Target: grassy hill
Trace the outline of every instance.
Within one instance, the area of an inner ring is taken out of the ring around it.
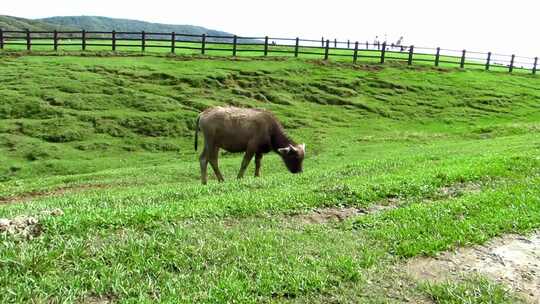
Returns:
[[[465,280],[427,286],[406,275],[404,263],[416,257],[435,254],[460,246],[478,245],[504,233],[525,233],[540,227],[540,140],[540,79],[531,75],[388,64],[354,65],[346,63],[282,58],[218,58],[131,56],[0,56],[0,203],[0,217],[38,216],[41,230],[31,239],[0,233],[4,249],[0,251],[0,298],[2,302],[220,302],[369,303],[439,301],[457,302],[473,293],[497,303],[517,303],[519,295],[506,291],[506,287],[471,275]],[[291,176],[274,153],[263,158],[262,177],[234,180],[242,155],[222,153],[219,162],[227,182],[219,185],[212,175],[208,186],[200,186],[198,152],[193,151],[194,118],[207,106],[226,104],[271,109],[294,140],[308,144],[304,174]],[[309,222],[314,213],[351,208],[359,212],[345,221]],[[63,216],[44,216],[43,210],[62,209]]]
[[[113,18],[96,16],[59,16],[40,19],[41,21],[60,26],[71,27],[80,30],[84,29],[88,31],[111,31],[113,30],[127,32],[138,32],[142,31],[151,32],[166,33],[175,32],[179,34],[183,34],[200,35],[204,34],[216,36],[232,36],[233,34],[221,31],[209,29],[203,27],[190,25],[178,25],[154,23],[147,22],[136,20]],[[223,41],[227,39],[212,38],[208,41]],[[163,36],[148,36],[162,40]],[[184,40],[190,40],[190,37],[183,37]]]
[[[179,34],[201,35],[204,34],[216,36],[232,36],[233,34],[221,31],[209,29],[200,26],[188,25],[178,25],[153,23],[136,20],[113,18],[94,16],[60,16],[44,18],[35,20],[4,15],[0,15],[0,28],[7,30],[24,30],[28,29],[31,31],[51,31],[55,30],[64,31],[76,31],[84,29],[88,31],[110,31],[114,30],[120,32],[139,32],[144,31],[149,32],[168,33],[175,32]],[[217,42],[232,41],[228,38],[208,38],[207,41],[212,42]],[[156,39],[170,39],[157,35],[148,35],[147,38]],[[199,38],[187,37],[178,37],[184,40],[192,40],[196,41],[200,40]],[[132,36],[119,34],[117,38],[133,38]],[[243,43],[256,41],[254,40],[242,40]],[[41,36],[36,34],[35,36]]]
[[[73,27],[50,23],[38,20],[34,20],[17,17],[2,15],[0,15],[0,28],[4,30],[23,30],[28,29],[31,31],[42,31],[65,30],[76,30]]]
[[[319,61],[224,59],[181,60],[150,57],[103,58],[96,62],[95,58],[75,57],[28,57],[4,59],[6,66],[2,75],[4,101],[0,109],[0,116],[3,120],[1,141],[6,159],[0,166],[0,177],[4,180],[42,174],[89,172],[97,166],[110,167],[103,159],[106,155],[123,158],[124,152],[141,153],[164,152],[192,156],[191,141],[194,119],[198,112],[211,105],[227,103],[243,106],[260,106],[276,111],[289,129],[316,134],[320,129],[334,126],[363,125],[365,121],[384,119],[386,125],[417,124],[428,132],[432,125],[453,133],[481,132],[485,124],[489,130],[494,122],[523,123],[537,119],[539,92],[534,88],[538,78],[480,72],[452,70],[440,71],[426,67],[411,68],[372,66],[357,66],[341,63],[327,63]],[[76,167],[66,166],[67,160],[72,158]],[[95,153],[101,156],[99,162],[89,156]],[[9,168],[15,164],[21,169]]]

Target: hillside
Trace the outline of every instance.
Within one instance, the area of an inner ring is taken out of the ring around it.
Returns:
[[[127,151],[142,153],[164,152],[191,156],[193,122],[197,113],[210,105],[226,103],[243,106],[261,106],[282,113],[285,127],[313,135],[324,127],[358,125],[364,130],[362,122],[377,119],[387,120],[391,124],[450,124],[452,132],[470,128],[480,136],[484,125],[496,121],[512,122],[517,116],[522,123],[538,117],[540,93],[535,89],[538,78],[471,71],[449,70],[443,73],[430,68],[420,67],[409,69],[377,66],[351,69],[352,65],[336,63],[327,66],[318,61],[272,61],[245,60],[238,62],[221,59],[179,61],[161,58],[107,58],[97,61],[91,58],[69,57],[51,58],[38,56],[4,60],[6,66],[1,76],[4,101],[0,108],[0,117],[3,121],[0,131],[0,149],[5,161],[0,162],[0,179],[7,180],[39,174],[62,174],[68,172],[88,172],[114,165],[114,159]],[[92,158],[110,155],[111,163]],[[511,132],[518,128],[484,132]],[[22,72],[32,77],[13,78]],[[71,165],[66,162],[68,158],[75,162]],[[61,157],[63,162],[55,161]]]
[[[10,53],[0,57],[0,243],[0,303],[74,302],[79,303],[462,303],[522,303],[534,293],[515,284],[516,280],[531,280],[531,273],[500,280],[474,271],[448,274],[448,279],[425,283],[408,272],[410,264],[463,247],[473,247],[510,234],[525,235],[540,228],[540,99],[539,76],[417,66],[396,63],[355,65],[341,62],[287,58],[244,58],[92,54],[43,56],[24,53]],[[193,151],[194,121],[199,112],[211,105],[229,105],[270,109],[278,117],[293,140],[307,143],[303,174],[288,174],[278,155],[271,153],[262,159],[262,176],[254,179],[252,163],[245,179],[235,180],[243,155],[222,152],[218,161],[226,182],[218,184],[209,168],[210,180],[207,186],[200,185],[198,151]]]
[[[65,30],[75,30],[73,27],[50,23],[38,20],[34,20],[17,17],[2,15],[0,15],[0,28],[4,30],[24,30],[28,29],[32,31],[42,31]]]
[[[138,32],[142,31],[151,32],[166,33],[175,32],[181,34],[201,35],[203,34],[219,36],[232,36],[233,34],[215,30],[209,29],[203,27],[190,25],[178,25],[154,23],[147,22],[136,20],[113,18],[94,16],[59,16],[40,19],[41,21],[60,26],[71,27],[80,30],[84,29],[88,31],[112,31],[112,30],[128,32]],[[213,38],[208,41],[223,41],[223,39],[217,39]],[[151,37],[160,39],[164,37],[161,36],[151,36]],[[181,37],[185,40],[192,40],[188,37]]]

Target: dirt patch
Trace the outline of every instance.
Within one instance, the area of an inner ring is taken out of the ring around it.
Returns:
[[[42,234],[43,229],[39,222],[43,217],[54,216],[59,216],[63,215],[63,211],[59,209],[54,209],[52,210],[44,210],[39,214],[35,216],[19,216],[12,219],[0,218],[0,235],[2,234],[14,236],[19,238],[28,239],[32,239]]]
[[[89,190],[109,188],[113,186],[117,186],[119,185],[101,184],[84,184],[86,185],[69,186],[43,191],[35,191],[14,195],[15,196],[0,197],[0,204],[7,204],[24,202],[39,198],[53,196],[59,196],[63,195],[67,193],[80,192]]]
[[[400,197],[390,197],[371,206],[366,208],[350,207],[337,207],[317,208],[307,213],[293,214],[288,218],[304,224],[322,224],[330,222],[340,222],[352,217],[356,216],[373,214],[383,211],[397,208],[404,203]],[[481,183],[468,182],[466,183],[458,183],[439,188],[432,198],[428,199],[422,199],[416,200],[426,203],[432,203],[438,200],[459,197],[467,193],[479,193],[482,189]],[[325,191],[342,192],[347,191],[348,187],[335,187]]]
[[[312,211],[306,214],[302,214],[294,215],[293,218],[298,221],[305,224],[319,224],[326,223],[332,221],[342,221],[350,217],[355,216],[366,213],[363,209],[355,208],[354,207],[348,208],[337,208],[333,207],[331,208],[319,208]]]
[[[438,196],[446,198],[452,198],[461,196],[466,193],[479,193],[482,189],[482,185],[479,183],[469,182],[467,183],[460,183],[454,184],[449,186],[441,187],[438,192]]]
[[[437,283],[457,279],[461,276],[473,273],[481,274],[495,281],[503,284],[522,296],[531,303],[540,303],[540,231],[528,237],[513,235],[495,239],[485,245],[459,249],[453,252],[446,252],[434,258],[419,258],[409,261],[406,267],[408,274],[418,280]]]
[[[304,224],[322,224],[330,222],[340,222],[345,220],[351,217],[370,214],[390,209],[396,208],[396,205],[375,205],[367,208],[347,207],[338,207],[318,208],[308,213],[304,214],[296,214],[290,217],[292,220],[297,221]]]

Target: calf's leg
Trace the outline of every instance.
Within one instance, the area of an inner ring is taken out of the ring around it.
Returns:
[[[215,147],[213,148],[212,148],[209,154],[209,161],[219,182],[223,182],[225,180],[224,179],[219,169],[218,163],[219,147]]]
[[[255,177],[259,177],[260,175],[261,162],[263,154],[261,153],[256,153],[255,158]]]
[[[237,177],[239,179],[243,177],[246,170],[254,154],[254,152],[250,150],[246,150],[246,152],[243,159],[240,170]]]
[[[200,161],[201,179],[201,183],[204,185],[208,184],[207,183],[207,173],[208,157],[207,148],[205,144],[205,147],[202,152],[199,159]]]

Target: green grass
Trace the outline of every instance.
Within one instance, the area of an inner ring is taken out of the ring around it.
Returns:
[[[441,284],[433,284],[421,286],[430,294],[430,296],[436,303],[447,304],[456,304],[465,303],[469,304],[492,303],[524,303],[520,299],[513,296],[503,286],[495,284],[483,278],[478,278],[472,277],[458,283],[454,282],[449,282]]]
[[[260,45],[248,44],[239,42],[236,48],[236,56],[243,57],[262,57],[264,53],[264,44],[261,40]],[[351,43],[349,50],[342,46],[335,48],[331,45],[328,53],[330,60],[342,62],[353,62],[354,47]],[[214,56],[233,56],[233,44],[213,43],[205,43],[205,55]],[[146,41],[144,54],[171,54],[171,41]],[[381,50],[369,49],[362,49],[364,44],[360,44],[356,59],[362,63],[381,63]],[[411,61],[416,65],[434,66],[436,58],[435,50],[416,50]],[[201,42],[177,42],[175,44],[175,53],[179,55],[201,55]],[[325,55],[325,48],[314,46],[299,46],[298,51],[298,56],[304,59],[322,59]],[[87,39],[86,54],[112,51],[112,41]],[[115,52],[134,52],[142,55],[141,41],[117,39]],[[82,39],[63,39],[58,41],[58,52],[82,52]],[[295,45],[270,45],[267,50],[269,56],[294,57],[295,51]],[[37,39],[32,42],[31,51],[36,52],[54,53],[53,39]],[[394,49],[385,51],[385,62],[396,62],[407,63],[409,56],[408,50],[400,51]],[[460,67],[461,57],[442,54],[439,59],[439,67],[448,68]],[[7,40],[4,51],[10,52],[15,51],[19,52],[27,49],[27,40]],[[464,67],[468,69],[485,70],[485,60],[471,59],[469,54],[464,63]],[[508,66],[491,63],[490,70],[508,72]],[[523,69],[517,66],[513,69],[513,73],[521,73],[530,74],[532,69]]]
[[[17,53],[0,58],[0,197],[4,200],[33,199],[0,206],[0,218],[39,214],[41,210],[59,208],[66,214],[58,217],[42,217],[43,234],[31,241],[0,234],[0,301],[5,302],[88,302],[108,299],[120,303],[161,302],[225,302],[374,303],[403,302],[407,299],[434,299],[443,303],[454,303],[464,296],[481,299],[497,293],[503,303],[513,297],[487,281],[473,280],[462,283],[426,287],[394,270],[407,259],[483,242],[508,232],[524,233],[540,227],[540,158],[539,79],[533,76],[471,70],[437,69],[425,66],[365,65],[292,58],[235,58],[176,56],[112,56],[105,54],[31,56]],[[227,182],[219,184],[212,176],[208,186],[199,185],[198,152],[193,152],[193,129],[195,116],[207,106],[224,104],[272,109],[294,140],[308,143],[304,174],[289,175],[276,154],[263,158],[262,178],[234,179],[242,156],[223,153],[219,161]],[[397,208],[329,224],[307,225],[293,215],[317,208],[353,206],[364,207],[396,203]],[[465,189],[448,194],[441,189]],[[66,194],[53,195],[59,188]]]

